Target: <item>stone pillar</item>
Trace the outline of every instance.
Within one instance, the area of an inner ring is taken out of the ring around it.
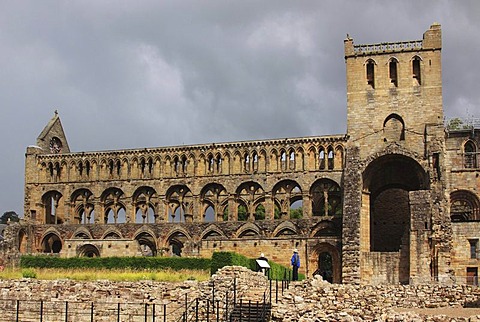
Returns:
[[[266,194],[265,197],[264,208],[265,206],[265,219],[268,220],[273,220],[274,218],[274,205],[273,198],[271,194]]]
[[[308,193],[304,193],[302,197],[303,203],[303,218],[311,218],[312,216],[312,200],[309,194]]]
[[[342,263],[342,273],[343,283],[354,284],[360,282],[360,215],[362,183],[360,170],[359,148],[351,146],[346,153],[346,165],[344,173],[344,202],[343,209],[342,252],[343,256]]]
[[[430,199],[431,201],[430,191],[424,190],[420,190],[418,191],[412,191],[409,193],[410,213],[410,259],[409,263],[410,269],[410,283],[415,284],[429,283],[431,278],[430,265],[432,260],[430,248],[428,242],[430,235],[431,219],[431,208]]]

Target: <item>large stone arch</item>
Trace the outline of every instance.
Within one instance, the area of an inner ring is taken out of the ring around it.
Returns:
[[[64,215],[63,203],[59,201],[62,201],[63,196],[60,192],[55,190],[52,190],[45,193],[42,197],[42,203],[44,214],[43,220],[45,224],[60,224],[64,222],[63,213]]]
[[[165,195],[168,208],[167,209],[167,218],[166,218],[168,222],[193,222],[193,195],[189,187],[185,185],[173,185],[167,190]]]
[[[290,208],[293,203],[299,201],[303,201],[302,193],[302,189],[300,185],[294,180],[287,179],[278,182],[272,189],[272,194],[274,202],[274,206],[277,206],[280,211],[280,219],[290,219]]]
[[[202,221],[206,221],[206,212],[209,207],[213,208],[214,221],[224,221],[224,212],[225,206],[228,200],[228,193],[226,189],[223,185],[214,182],[208,184],[203,187],[200,193],[201,213],[201,217]]]
[[[78,257],[100,257],[100,251],[98,247],[92,244],[88,243],[88,244],[79,245],[76,251]]]
[[[143,186],[136,189],[132,197],[132,203],[134,207],[135,217],[135,223],[153,223],[157,221],[158,214],[156,213],[157,203],[157,194],[154,188],[147,186]]]
[[[341,187],[338,183],[331,179],[326,178],[322,178],[315,181],[312,185],[310,189],[310,196],[312,203],[312,216],[341,216],[343,211],[342,210],[342,203],[343,205],[342,197],[343,193]]]
[[[418,220],[423,228],[431,218],[428,196],[423,192],[429,188],[429,178],[428,173],[414,157],[397,149],[396,153],[385,153],[369,159],[362,174],[362,198],[360,220],[361,234],[360,247],[364,252],[364,259],[372,269],[368,274],[364,271],[364,277],[369,276],[370,282],[377,283],[409,283],[411,275],[410,258],[414,257],[429,256],[429,250],[418,246],[415,250],[410,250],[412,240],[416,238],[415,231],[411,232],[411,227],[415,227]],[[428,271],[428,266],[417,269]],[[415,208],[415,218],[411,213]],[[419,202],[423,205],[418,207]]]
[[[139,243],[142,255],[145,256],[157,256],[157,249],[158,249],[155,236],[153,232],[152,233],[149,229],[143,228],[141,229],[135,233],[135,237],[133,238]]]
[[[168,255],[175,256],[181,257],[185,247],[189,247],[192,240],[191,235],[184,229],[180,227],[176,227],[169,232],[163,242],[162,241],[163,246],[163,250],[168,251]]]
[[[75,190],[72,194],[70,200],[71,204],[71,208],[73,216],[73,222],[76,224],[87,224],[95,222],[94,209],[94,200],[93,193],[88,189],[83,188]]]
[[[56,230],[56,229],[51,228],[46,230],[41,239],[40,247],[42,253],[60,253],[63,247],[63,241],[61,237],[61,233]]]

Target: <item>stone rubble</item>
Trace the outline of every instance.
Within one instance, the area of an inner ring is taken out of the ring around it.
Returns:
[[[480,288],[466,285],[440,285],[436,284],[420,285],[360,285],[330,284],[318,276],[314,278],[292,283],[277,300],[272,293],[272,321],[277,322],[365,321],[429,321],[442,322],[451,321],[480,322],[480,315],[463,318],[451,318],[445,315],[424,315],[409,311],[407,309],[432,308],[456,308],[468,306],[480,307]],[[179,283],[157,282],[153,281],[125,282],[98,281],[86,282],[67,280],[40,280],[34,279],[0,280],[0,306],[7,305],[5,301],[14,299],[31,300],[85,302],[130,303],[167,304],[171,311],[184,305],[185,295],[189,301],[195,298],[204,299],[211,297],[214,288],[216,300],[223,301],[232,287],[234,278],[236,277],[237,299],[261,301],[264,293],[269,288],[269,281],[263,275],[238,266],[223,267],[206,282],[188,281]],[[275,282],[271,292],[275,293]],[[402,312],[394,311],[402,308]]]

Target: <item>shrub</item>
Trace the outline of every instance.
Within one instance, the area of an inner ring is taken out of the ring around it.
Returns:
[[[22,277],[25,278],[36,278],[37,276],[36,272],[32,269],[23,269],[22,272]]]

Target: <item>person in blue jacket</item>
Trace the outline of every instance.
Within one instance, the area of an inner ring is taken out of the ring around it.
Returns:
[[[295,250],[294,248],[293,253],[291,260],[292,270],[293,270],[292,279],[293,281],[297,281],[298,279],[298,269],[300,266],[300,257],[296,248]]]

